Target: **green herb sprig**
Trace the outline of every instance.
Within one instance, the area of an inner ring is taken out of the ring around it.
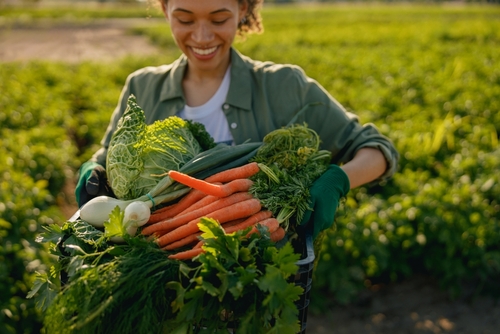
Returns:
[[[49,333],[190,333],[206,331],[216,333],[231,328],[240,333],[296,333],[300,328],[296,303],[304,289],[288,281],[298,268],[296,263],[300,256],[288,242],[278,249],[271,240],[267,229],[258,226],[258,233],[247,236],[249,229],[227,235],[216,221],[203,218],[200,224],[205,252],[189,263],[168,259],[168,253],[158,248],[157,244],[142,237],[124,237],[126,243],[117,245],[107,242],[113,234],[108,235],[81,220],[66,223],[62,226],[54,225],[47,226],[38,241],[47,243],[59,260],[48,274],[39,274],[29,297],[36,298],[37,304],[44,312],[44,330]],[[111,227],[121,219],[118,209],[111,214],[107,227]],[[63,273],[68,277],[62,285],[60,277]]]
[[[180,281],[167,283],[169,287],[176,291],[177,296],[172,304],[173,310],[178,313],[176,319],[169,323],[168,327],[178,329],[179,333],[202,332],[212,333],[227,332],[228,327],[234,329],[238,333],[297,333],[300,329],[297,307],[294,303],[304,290],[292,282],[288,282],[288,278],[298,270],[296,263],[299,257],[288,242],[278,250],[270,240],[268,231],[264,228],[259,228],[259,234],[246,235],[249,230],[226,234],[217,222],[210,219],[202,219],[199,225],[204,239],[204,253],[195,258],[191,265],[183,263],[180,268],[181,277]]]
[[[158,248],[156,244],[141,237],[129,237],[124,234],[125,244],[116,245],[109,243],[106,234],[80,219],[74,222],[66,222],[63,226],[53,225],[45,227],[45,233],[41,234],[37,241],[48,244],[53,254],[59,257],[58,263],[52,267],[49,274],[39,274],[28,297],[35,298],[37,305],[44,313],[43,323],[46,333],[157,333],[162,331],[163,321],[173,317],[170,305],[173,299],[173,294],[167,291],[166,282],[177,279],[180,262],[168,259],[166,252]],[[113,221],[117,221],[121,218],[114,213],[110,217],[109,225],[114,225]],[[68,276],[61,285],[61,275]]]
[[[253,160],[259,163],[261,171],[252,177],[254,183],[249,192],[261,201],[262,205],[273,213],[286,230],[293,226],[290,222],[301,222],[306,210],[310,209],[310,194],[309,190],[313,183],[321,174],[325,172],[331,160],[331,152],[324,150],[320,150],[320,139],[317,133],[305,125],[293,124],[284,128],[273,131],[264,137],[263,143]]]

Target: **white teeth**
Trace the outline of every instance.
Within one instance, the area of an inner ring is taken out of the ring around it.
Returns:
[[[218,47],[213,47],[208,49],[204,49],[194,48],[194,47],[192,48],[195,53],[202,55],[207,55],[213,53],[216,49]]]

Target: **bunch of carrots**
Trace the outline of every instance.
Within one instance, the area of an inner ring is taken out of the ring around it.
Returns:
[[[180,260],[190,259],[203,252],[202,246],[203,242],[199,240],[200,232],[198,224],[203,217],[211,218],[219,222],[226,233],[230,233],[252,227],[249,233],[258,233],[256,223],[268,228],[272,240],[276,242],[284,238],[285,231],[271,212],[263,208],[259,200],[255,198],[248,192],[253,183],[249,178],[260,170],[256,161],[241,166],[220,172],[204,179],[198,179],[177,171],[170,171],[169,176],[174,180],[191,188],[189,192],[176,203],[154,211],[146,225],[142,230],[142,234],[149,236],[155,236],[160,247],[165,250],[174,251],[186,246],[191,247],[186,250],[178,252],[168,257]]]

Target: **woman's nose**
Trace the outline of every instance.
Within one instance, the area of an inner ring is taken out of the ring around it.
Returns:
[[[199,23],[195,28],[195,29],[192,34],[192,39],[197,43],[202,44],[210,41],[213,37],[213,33],[207,23]]]

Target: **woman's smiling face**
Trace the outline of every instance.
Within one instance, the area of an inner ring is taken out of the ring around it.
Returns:
[[[210,71],[219,69],[225,71],[230,59],[230,49],[237,32],[239,22],[244,18],[247,8],[245,0],[241,3],[237,0],[168,0],[167,4],[162,6],[165,15],[170,24],[171,30],[177,45],[187,57],[192,70]]]

